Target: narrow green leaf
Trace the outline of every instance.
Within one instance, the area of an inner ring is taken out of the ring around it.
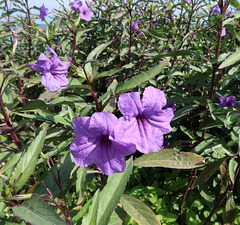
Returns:
[[[83,218],[82,224],[96,225],[97,212],[99,199],[99,192],[100,194],[99,188],[95,193],[92,199],[92,202],[90,206],[89,205],[89,210],[87,214]]]
[[[105,71],[97,75],[94,79],[97,79],[102,77],[111,76],[123,70],[123,68],[115,68],[108,71]]]
[[[178,152],[172,149],[163,149],[158,152],[154,152],[147,154],[143,155],[135,160],[134,161],[134,166],[147,167],[163,167],[167,168],[186,169],[197,168],[205,165],[205,159],[201,156],[194,153],[188,152]]]
[[[187,136],[193,140],[196,138],[192,132],[185,127],[184,126],[180,126],[180,128]]]
[[[132,166],[133,162],[132,161],[132,156],[127,162],[125,172],[121,173],[117,173],[109,176],[107,183],[107,184],[101,192],[100,195],[99,200],[99,204],[97,218],[97,225],[104,225],[108,224],[109,219],[115,208],[116,208],[121,196],[123,193],[126,186],[128,180],[132,171]]]
[[[219,159],[212,163],[207,166],[206,167],[200,174],[197,178],[193,183],[191,187],[193,189],[197,186],[207,181],[217,170],[224,161],[230,157],[225,157],[220,159]]]
[[[240,60],[240,48],[238,49],[223,61],[219,67],[219,69],[221,69],[229,66],[234,64],[235,63]]]
[[[33,110],[46,109],[47,105],[48,106],[44,101],[40,100],[36,100],[34,101],[33,101],[29,103],[25,106],[21,107],[19,107],[13,110],[15,112],[31,111]]]
[[[86,178],[87,170],[87,169],[83,167],[82,168],[81,166],[77,172],[76,188],[76,191],[78,195],[78,204],[79,204],[83,201],[84,197],[84,189],[85,191],[84,184]]]
[[[19,190],[28,180],[30,176],[33,172],[37,163],[39,155],[43,147],[44,142],[47,130],[46,128],[40,131],[40,132],[33,141],[29,147],[26,152],[22,157],[15,168],[15,169],[11,177],[10,183],[11,183],[16,190]]]
[[[159,220],[152,210],[145,204],[136,198],[130,195],[124,194],[121,199],[121,204],[122,204],[125,211],[140,225],[161,225],[160,221]]]
[[[39,195],[35,194],[33,194],[33,196],[23,204],[17,207],[13,207],[13,211],[14,215],[19,217],[25,221],[35,225],[66,225],[67,223],[62,220],[57,214],[57,213],[52,210],[48,205]]]
[[[122,93],[132,89],[136,87],[142,83],[146,81],[147,81],[152,78],[158,74],[168,65],[169,59],[167,59],[165,60],[155,67],[149,70],[148,71],[131,78],[121,83],[120,82],[116,88],[116,93]]]

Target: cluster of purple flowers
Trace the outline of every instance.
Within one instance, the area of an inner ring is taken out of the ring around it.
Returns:
[[[234,96],[225,97],[227,96],[222,96],[218,99],[220,100],[220,104],[217,106],[215,107],[217,108],[232,107],[236,104],[236,97]],[[239,104],[237,107],[237,109],[239,109],[240,111],[240,101]]]
[[[165,146],[163,135],[171,132],[170,122],[174,116],[175,107],[169,106],[166,107],[166,100],[164,92],[154,87],[147,87],[144,91],[142,99],[140,99],[140,92],[125,93],[120,95],[118,103],[119,109],[123,116],[119,119],[113,114],[106,112],[96,112],[90,117],[80,117],[73,120],[73,125],[76,138],[71,144],[70,149],[76,164],[82,167],[86,167],[94,163],[100,171],[107,175],[123,172],[125,170],[126,164],[124,157],[132,154],[137,150],[145,154],[158,151]]]
[[[69,83],[67,78],[66,77],[67,72],[70,65],[70,61],[61,61],[58,57],[55,51],[49,47],[47,47],[47,51],[51,53],[52,53],[52,55],[50,59],[45,55],[41,53],[37,61],[37,64],[28,64],[31,68],[38,72],[42,73],[42,75],[41,82],[43,86],[47,88],[53,92],[58,90],[59,89],[65,89],[68,85]]]
[[[39,16],[43,22],[45,18],[45,16],[47,16],[47,14],[54,12],[52,10],[48,10],[44,5],[44,3],[40,8],[40,14]]]
[[[74,0],[74,2],[71,2],[69,5],[71,8],[72,9],[76,12],[78,11],[80,14],[82,19],[87,20],[85,21],[90,21],[92,16],[92,12],[89,8],[88,6],[90,6],[94,3],[92,1],[88,1],[87,4],[88,5],[83,5],[82,1],[78,0]]]

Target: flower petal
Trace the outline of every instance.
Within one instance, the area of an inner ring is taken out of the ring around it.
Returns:
[[[137,92],[133,92],[131,93],[126,93],[122,94],[119,96],[118,107],[125,119],[130,120],[134,117],[135,117],[140,113],[142,112],[142,107],[140,98],[140,94]]]
[[[61,84],[59,80],[55,79],[53,75],[51,73],[47,72],[48,73],[44,72],[42,76],[41,81],[42,85],[47,88],[51,91],[54,92],[61,88]]]
[[[42,52],[38,58],[37,62],[40,67],[41,67],[46,71],[50,71],[50,68],[52,64],[51,60],[45,55],[44,55]]]
[[[37,72],[43,73],[44,72],[44,68],[43,68],[36,64],[28,64],[28,66],[29,66],[34,70]]]
[[[98,134],[105,135],[113,135],[114,128],[117,121],[118,120],[116,116],[110,113],[106,112],[97,112],[93,114],[91,118],[90,124],[89,126],[92,131]]]
[[[142,101],[143,113],[144,115],[151,114],[152,114],[161,110],[166,104],[167,103],[164,92],[156,88],[150,86],[144,89]]]
[[[141,118],[142,119],[132,118],[130,121],[126,120],[122,117],[121,117],[116,124],[114,132],[116,140],[119,140],[127,143],[131,143],[135,144],[138,150],[143,153],[146,154],[150,152],[156,152],[160,150],[162,148],[163,144],[163,134],[160,129],[155,127],[150,124],[149,123],[147,119]]]

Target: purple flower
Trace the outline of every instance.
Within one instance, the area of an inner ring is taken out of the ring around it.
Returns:
[[[225,27],[222,27],[221,34],[221,36],[225,36],[226,35],[226,31]]]
[[[86,5],[79,7],[80,15],[81,15],[81,19],[83,19],[87,21],[90,21],[92,16],[92,11],[87,7],[89,6]]]
[[[123,116],[118,121],[115,128],[115,135],[117,139],[128,143],[132,143],[136,145],[137,149],[141,152],[146,154],[150,152],[157,152],[162,148],[163,144],[163,135],[169,133],[172,129],[170,125],[170,121],[174,116],[172,108],[162,109],[166,104],[166,100],[164,92],[157,89],[153,87],[147,87],[144,91],[143,96],[141,101],[139,92],[125,93],[119,96],[118,106]]]
[[[234,106],[236,102],[236,97],[232,96],[228,97],[222,96],[220,98],[219,97],[220,103],[217,107],[217,108],[230,107]]]
[[[217,4],[214,9],[213,12],[213,14],[219,14],[221,12],[220,9],[219,5]]]
[[[48,13],[52,13],[53,11],[52,10],[48,10],[44,5],[44,3],[40,8],[40,14],[39,16],[43,22],[45,18],[45,15],[46,17]]]
[[[72,58],[71,56],[70,56],[66,56],[66,58],[68,58],[71,62]]]
[[[133,154],[136,150],[136,146],[130,143],[126,143],[115,139],[115,135],[114,130],[115,125],[118,120],[116,116],[110,113],[104,112],[97,112],[92,115],[92,117],[80,117],[73,120],[74,131],[76,135],[76,139],[71,143],[70,150],[73,156],[73,158],[76,164],[82,167],[86,167],[94,163],[98,168],[102,172],[107,175],[124,172],[126,164],[124,156]]]
[[[59,47],[61,47],[61,44],[59,43],[54,43]]]
[[[139,30],[139,24],[140,22],[138,18],[136,22],[132,22],[132,29],[135,30]]]
[[[49,47],[47,47],[47,51],[53,54],[50,59],[45,55],[41,53],[37,61],[37,64],[28,64],[31,68],[38,72],[42,73],[42,75],[41,82],[43,86],[47,88],[51,91],[53,92],[58,90],[59,89],[65,89],[68,85],[69,83],[67,77],[66,79],[66,74],[68,70],[70,63],[69,61],[61,61],[58,57],[54,50],[53,50]]]
[[[76,0],[73,1],[75,2],[72,2],[68,5],[72,8],[71,9],[76,11],[80,9],[78,8],[82,6],[82,1]]]
[[[184,2],[188,3],[190,6],[190,1],[188,0],[184,0]]]

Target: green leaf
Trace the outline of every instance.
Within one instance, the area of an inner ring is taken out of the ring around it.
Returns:
[[[30,176],[33,172],[37,163],[39,155],[43,147],[45,138],[46,136],[47,129],[46,128],[42,130],[41,130],[34,140],[32,142],[25,153],[20,160],[15,168],[14,172],[12,174],[10,182],[16,190],[16,191],[20,189],[28,180]]]
[[[121,173],[116,173],[112,175],[110,175],[108,179],[107,184],[101,192],[100,195],[99,200],[99,204],[97,218],[97,225],[104,225],[108,224],[108,221],[115,208],[116,208],[121,196],[123,193],[126,186],[128,180],[132,171],[132,166],[133,162],[132,161],[132,156],[127,162],[125,172]]]
[[[236,182],[234,181],[235,179],[235,172],[237,168],[238,164],[234,158],[232,158],[229,162],[229,176],[233,184],[234,183]]]
[[[205,165],[205,159],[201,156],[194,153],[188,152],[178,152],[172,149],[163,149],[158,152],[153,152],[143,155],[135,160],[134,161],[134,166],[147,167],[163,167],[167,168],[186,169],[197,168]]]
[[[14,215],[19,217],[25,221],[35,225],[66,225],[67,223],[62,220],[57,214],[57,213],[52,210],[48,205],[39,195],[35,194],[33,194],[33,196],[23,204],[17,207],[13,207],[13,211]]]
[[[141,29],[140,31],[144,32],[144,34],[147,34],[151,36],[160,40],[167,41],[167,40],[166,36],[165,38],[166,32],[159,32],[155,30],[147,29]]]
[[[87,214],[83,218],[82,224],[96,225],[97,212],[99,199],[99,192],[100,194],[99,188],[95,193],[92,199],[92,202],[90,206],[89,205],[89,210]]]
[[[159,220],[152,210],[145,204],[136,198],[130,195],[124,194],[121,199],[121,204],[122,204],[125,211],[140,225],[161,225],[160,221]]]
[[[77,172],[76,188],[76,191],[78,195],[78,204],[79,204],[83,201],[84,197],[84,189],[85,191],[84,183],[86,178],[87,170],[86,168],[82,167],[81,166]]]
[[[120,82],[116,88],[116,93],[122,93],[132,89],[136,87],[142,83],[146,81],[147,81],[152,78],[158,74],[168,65],[169,59],[167,59],[165,60],[155,67],[149,70],[148,71],[131,78],[121,83]]]
[[[21,107],[19,107],[13,110],[14,112],[29,111],[37,110],[42,109],[47,109],[45,108],[49,106],[43,101],[41,100],[36,100],[34,101],[33,101],[29,103],[25,106]]]
[[[212,163],[207,166],[206,167],[200,174],[197,178],[193,183],[191,187],[193,189],[197,186],[207,181],[217,170],[224,161],[230,157],[225,157],[220,159],[219,159]]]
[[[117,206],[117,207],[113,213],[112,214],[108,223],[108,225],[122,225],[124,221],[128,216],[128,215],[121,207]]]
[[[227,200],[225,208],[226,210],[226,223],[224,224],[229,225],[233,225],[235,220],[236,214],[236,205],[234,201],[233,192],[231,192],[227,194]]]
[[[97,75],[94,79],[97,79],[102,77],[111,76],[123,70],[123,68],[115,68],[108,71],[105,71]]]
[[[192,132],[185,127],[184,126],[180,126],[180,128],[187,136],[193,140],[196,139],[196,138]]]
[[[71,182],[70,177],[71,170],[72,170],[75,164],[73,162],[71,157],[70,152],[69,152],[62,157],[59,163],[57,163],[52,167],[52,172],[51,171],[48,171],[43,179],[47,187],[50,188],[53,195],[56,195],[60,193],[60,190],[55,181],[52,173],[53,172],[57,178],[59,173],[60,180],[61,182],[62,192],[63,190],[64,192]],[[42,184],[40,184],[36,189],[34,192],[40,194],[46,194],[48,193],[44,185]]]
[[[219,69],[221,69],[229,66],[234,64],[236,62],[240,60],[240,48],[238,49],[223,61],[219,67]]]

